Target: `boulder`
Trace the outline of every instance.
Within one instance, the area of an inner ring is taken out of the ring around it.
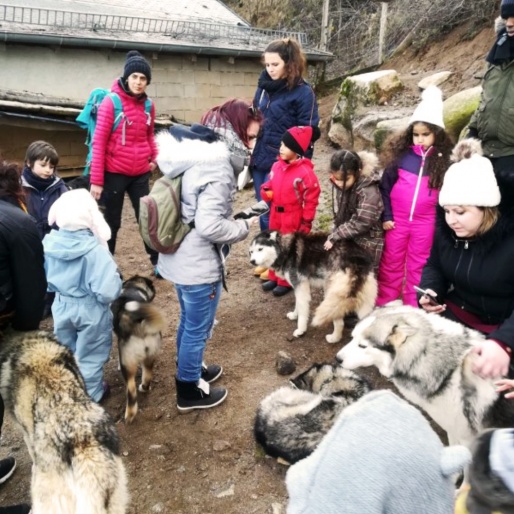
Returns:
[[[392,95],[403,88],[403,86],[396,71],[392,70],[382,70],[369,73],[348,77],[342,82],[339,98],[333,110],[331,118],[331,129],[329,132],[329,137],[335,144],[340,144],[340,142],[331,138],[332,126],[339,125],[350,134],[350,142],[353,146],[353,123],[357,116],[362,115],[366,107],[373,105],[381,105],[388,101]],[[342,131],[339,127],[333,133],[334,136],[340,136]]]
[[[374,132],[374,140],[375,148],[379,151],[387,137],[391,134],[398,131],[403,130],[408,127],[410,121],[411,115],[400,118],[390,119],[389,120],[381,121],[377,124],[376,130]]]
[[[462,130],[469,122],[472,115],[478,106],[482,89],[480,85],[473,88],[467,89],[455,94],[444,101],[443,106],[444,123],[447,131],[454,141],[458,140]]]
[[[446,81],[452,74],[452,72],[446,71],[442,71],[429,76],[424,78],[418,83],[418,87],[423,90],[427,88],[427,87],[431,85],[438,86]]]
[[[390,110],[370,110],[365,115],[354,120],[353,129],[353,147],[355,151],[366,150],[374,150],[376,147],[375,135],[378,125],[383,122],[390,123],[388,122],[394,121],[399,117],[408,116],[410,112],[410,109],[395,109],[394,111]]]
[[[353,140],[351,131],[345,128],[342,124],[338,123],[332,123],[329,130],[328,135],[328,139],[333,143],[339,147],[344,148],[351,147],[353,143]]]

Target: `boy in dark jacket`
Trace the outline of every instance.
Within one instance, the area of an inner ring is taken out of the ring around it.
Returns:
[[[22,173],[22,184],[26,197],[26,205],[28,213],[35,219],[41,241],[51,229],[48,222],[48,215],[51,205],[68,189],[62,179],[56,175],[56,169],[59,159],[57,152],[53,146],[45,141],[39,140],[30,144],[27,150],[25,158],[25,166]],[[45,300],[45,306],[43,314],[43,319],[51,315],[51,308],[55,294],[47,293]]]

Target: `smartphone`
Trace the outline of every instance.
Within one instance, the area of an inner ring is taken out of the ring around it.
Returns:
[[[434,295],[421,288],[417,286],[413,286],[416,292],[420,293],[421,294],[429,299],[431,304],[434,305],[441,305],[440,303]]]

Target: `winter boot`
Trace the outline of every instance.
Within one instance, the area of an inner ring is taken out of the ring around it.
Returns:
[[[206,409],[214,407],[222,403],[226,398],[228,393],[226,389],[222,387],[215,387],[211,388],[209,384],[202,379],[197,382],[184,382],[176,379],[177,401],[177,407],[179,412],[183,413],[198,409]]]
[[[201,378],[207,383],[211,383],[217,380],[221,376],[223,372],[223,368],[220,366],[215,364],[207,365],[206,363],[202,362]]]

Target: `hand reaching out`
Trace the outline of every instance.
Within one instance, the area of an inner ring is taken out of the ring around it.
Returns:
[[[496,390],[498,392],[509,391],[511,391],[504,394],[504,397],[510,399],[510,398],[514,398],[514,380],[512,379],[502,379],[495,382]]]

